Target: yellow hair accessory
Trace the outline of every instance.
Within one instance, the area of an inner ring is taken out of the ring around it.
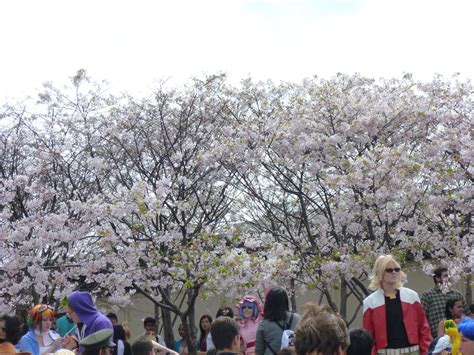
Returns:
[[[450,338],[450,339],[452,346],[452,355],[459,355],[460,353],[459,351],[461,343],[461,336],[458,330],[456,323],[452,320],[445,320],[444,325],[445,332]]]

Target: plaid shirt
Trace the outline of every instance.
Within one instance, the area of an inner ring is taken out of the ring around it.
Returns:
[[[432,337],[434,338],[437,337],[437,331],[439,323],[441,320],[445,319],[445,315],[446,303],[449,299],[456,298],[462,299],[465,306],[465,314],[467,306],[463,296],[459,291],[450,289],[447,293],[443,293],[439,287],[436,287],[428,291],[424,292],[421,298],[421,303],[425,312],[430,328]]]

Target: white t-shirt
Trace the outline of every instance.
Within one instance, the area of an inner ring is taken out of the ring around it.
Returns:
[[[125,349],[123,341],[119,339],[117,342],[116,347],[117,345],[117,355],[124,355],[124,351]]]

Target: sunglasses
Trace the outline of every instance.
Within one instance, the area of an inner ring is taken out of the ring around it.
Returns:
[[[243,307],[242,305],[242,309],[253,309],[253,307],[248,305],[244,305]]]
[[[389,273],[393,273],[393,272],[397,273],[401,271],[401,268],[397,267],[395,268],[389,268],[385,269],[385,272]]]
[[[0,327],[0,331],[4,331],[5,332],[6,331],[6,327]]]

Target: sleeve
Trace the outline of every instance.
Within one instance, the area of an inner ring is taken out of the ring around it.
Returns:
[[[262,322],[258,326],[256,334],[256,339],[255,354],[258,355],[263,355],[265,350],[264,339],[263,329]]]
[[[132,355],[131,346],[128,342],[124,342],[124,355]]]
[[[419,345],[421,351],[421,355],[426,355],[428,351],[429,346],[431,342],[431,333],[429,325],[421,304],[420,302],[415,302],[418,317],[419,321],[419,327],[418,331]]]
[[[209,332],[206,338],[206,349],[208,350],[216,347],[214,345],[213,343],[211,333]]]
[[[375,329],[374,330],[373,319],[373,309],[369,308],[365,305],[364,306],[365,310],[363,314],[363,328],[369,332],[373,339],[373,345],[371,354],[373,355],[376,354]]]
[[[373,338],[375,338],[372,315],[373,310],[370,308],[368,308],[364,311],[363,316],[363,328],[369,332]]]
[[[430,303],[429,296],[426,291],[425,293],[422,294],[421,299],[421,304],[424,311],[426,315],[429,313]]]
[[[21,352],[28,352],[32,354],[36,353],[35,352],[33,348],[32,343],[29,341],[28,340],[26,335],[20,339],[19,346]]]
[[[176,340],[178,341],[175,341],[174,347],[174,351],[179,352],[180,344],[180,340]]]

